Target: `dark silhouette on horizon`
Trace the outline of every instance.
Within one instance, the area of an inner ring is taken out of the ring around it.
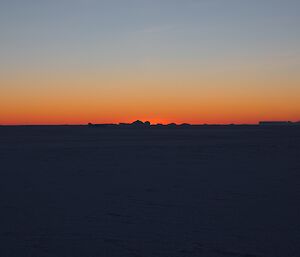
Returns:
[[[300,121],[296,122],[286,121],[259,121],[258,124],[192,124],[186,123],[178,124],[174,123],[164,124],[159,123],[157,124],[152,124],[148,121],[144,122],[140,120],[137,120],[131,123],[125,123],[113,124],[115,123],[107,124],[98,124],[88,123],[88,126],[95,127],[106,127],[110,128],[114,127],[125,128],[187,128],[208,127],[212,127],[219,126],[217,127],[239,126],[300,126]]]

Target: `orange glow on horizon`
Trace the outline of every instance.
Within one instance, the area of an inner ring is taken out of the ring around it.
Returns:
[[[100,123],[130,123],[136,120],[149,121],[153,124],[183,123],[198,124],[254,124],[261,120],[285,120],[296,121],[300,120],[300,112],[298,79],[281,80],[260,78],[255,80],[245,74],[227,74],[219,77],[214,74],[192,75],[181,74],[177,76],[169,74],[156,74],[156,78],[146,74],[129,74],[121,73],[119,77],[114,74],[106,74],[98,75],[87,73],[79,73],[70,77],[65,74],[53,74],[46,80],[42,74],[35,77],[31,74],[25,74],[13,77],[2,77],[0,81],[5,87],[1,88],[0,101],[0,124],[4,125],[41,124],[75,124]],[[280,85],[289,83],[289,91]]]

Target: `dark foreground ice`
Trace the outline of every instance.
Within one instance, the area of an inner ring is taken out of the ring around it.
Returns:
[[[0,257],[185,257],[194,256],[217,257],[300,257],[300,129],[295,127],[219,127],[191,129],[110,129],[66,126],[62,127],[0,127]]]

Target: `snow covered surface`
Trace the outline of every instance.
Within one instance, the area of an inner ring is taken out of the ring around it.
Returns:
[[[48,126],[42,127],[0,127],[0,257],[178,257],[199,256],[214,257],[300,257],[300,127],[270,127],[246,126],[212,127],[192,129],[116,129],[92,128],[85,126]]]

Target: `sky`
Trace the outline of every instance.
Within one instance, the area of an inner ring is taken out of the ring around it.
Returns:
[[[148,120],[154,123],[246,123],[255,123],[261,120],[300,120],[300,0],[102,0],[0,0],[0,124],[71,124],[131,122],[137,119]]]

